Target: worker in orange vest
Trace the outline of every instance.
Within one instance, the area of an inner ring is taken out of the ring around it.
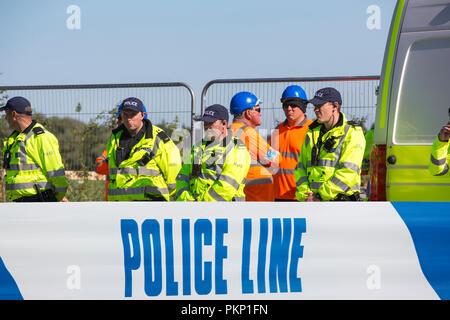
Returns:
[[[273,181],[272,172],[277,169],[279,157],[279,153],[271,147],[255,128],[261,125],[261,116],[260,101],[253,93],[247,92],[239,92],[232,97],[230,104],[230,112],[234,115],[234,119],[230,127],[234,135],[240,138],[246,145],[251,157],[252,162],[246,178],[246,185],[244,190],[246,201],[274,201]]]
[[[108,186],[110,182],[109,175],[109,167],[107,159],[107,150],[105,149],[100,156],[96,158],[95,166],[95,170],[97,174],[104,175],[106,175],[105,192],[105,200],[108,201]],[[122,108],[122,104],[120,104],[118,110],[115,114],[119,115],[118,116],[117,121],[117,127],[121,125],[122,124],[121,113]],[[143,106],[144,112],[144,117],[146,120],[147,116],[147,115],[145,106]]]
[[[296,185],[294,175],[296,165],[300,156],[301,147],[312,120],[308,119],[306,115],[306,108],[308,101],[305,91],[299,85],[291,85],[286,88],[282,94],[281,101],[286,120],[278,125],[276,129],[272,132],[271,139],[271,146],[280,152],[279,170],[274,175],[274,187],[275,201],[297,201],[295,194],[296,190]]]

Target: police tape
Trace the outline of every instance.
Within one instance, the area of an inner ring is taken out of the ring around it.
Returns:
[[[450,203],[391,203],[387,202],[339,203],[149,203],[142,202],[122,203],[93,203],[78,203],[0,204],[0,299],[171,299],[269,300],[330,299],[450,299],[450,216]]]

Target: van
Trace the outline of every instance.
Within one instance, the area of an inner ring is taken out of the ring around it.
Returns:
[[[432,176],[428,170],[431,153],[431,146],[441,128],[449,121],[450,91],[450,2],[441,0],[399,0],[395,7],[386,46],[377,99],[377,108],[375,122],[374,139],[371,156],[370,200],[387,201],[450,201],[450,173],[440,176]]]

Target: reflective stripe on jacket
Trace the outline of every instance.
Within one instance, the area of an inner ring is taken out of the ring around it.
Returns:
[[[256,130],[245,122],[240,120],[234,120],[230,127],[234,135],[244,142],[251,156],[251,164],[246,179],[246,187],[250,187],[248,193],[246,190],[246,201],[274,201],[273,184],[273,178],[270,169],[278,167],[279,157],[279,153],[268,145],[265,139],[261,137],[257,130]]]
[[[177,201],[245,201],[244,189],[246,176],[250,166],[250,156],[245,145],[238,138],[232,137],[230,129],[226,138],[221,141],[209,143],[203,142],[201,146],[193,146],[191,150],[191,157],[189,163],[184,163],[182,168],[177,178]]]
[[[440,176],[444,175],[449,172],[450,156],[450,151],[449,153],[450,146],[450,142],[448,141],[443,142],[436,138],[433,143],[431,151],[429,166],[429,170],[432,175],[436,176]]]
[[[281,199],[296,200],[295,194],[296,190],[296,187],[294,175],[296,165],[300,157],[301,147],[305,138],[309,125],[313,122],[305,117],[303,121],[296,126],[290,127],[289,128],[287,120],[279,125],[274,131],[271,136],[271,146],[280,152],[279,170],[273,175],[274,183],[274,193],[276,199]]]
[[[6,171],[5,187],[9,202],[22,197],[37,195],[36,187],[42,191],[47,190],[52,190],[55,194],[56,199],[59,201],[65,196],[68,185],[68,181],[66,177],[59,150],[59,144],[57,138],[34,120],[29,127],[23,132],[14,131],[4,143],[3,155],[9,152],[10,156],[9,166]]]
[[[342,112],[340,118],[336,126],[324,134],[319,143],[319,136],[322,125],[315,121],[312,123],[303,143],[299,162],[297,164],[295,172],[295,178],[297,187],[296,196],[299,201],[304,201],[308,197],[308,193],[317,193],[321,196],[322,200],[333,200],[340,194],[349,196],[360,191],[360,171],[365,145],[364,135],[361,127],[355,125],[347,121]],[[312,149],[321,144],[315,164],[312,160]]]
[[[147,128],[143,137],[131,150],[129,157],[121,162],[119,166],[116,165],[116,154],[121,135],[127,129],[122,125],[115,129],[108,144],[108,153],[109,175],[111,181],[108,187],[108,200],[113,201],[156,200],[169,201],[174,194],[176,186],[176,177],[181,167],[181,159],[179,150],[170,138],[166,135],[162,129],[151,124],[150,120],[144,119],[147,123]]]

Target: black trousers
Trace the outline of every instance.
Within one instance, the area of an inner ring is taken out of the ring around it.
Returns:
[[[15,202],[57,202],[57,200],[53,191],[51,190],[46,190],[42,192],[40,193],[42,194],[38,194],[31,196],[27,196],[19,198],[15,200],[12,201]]]

